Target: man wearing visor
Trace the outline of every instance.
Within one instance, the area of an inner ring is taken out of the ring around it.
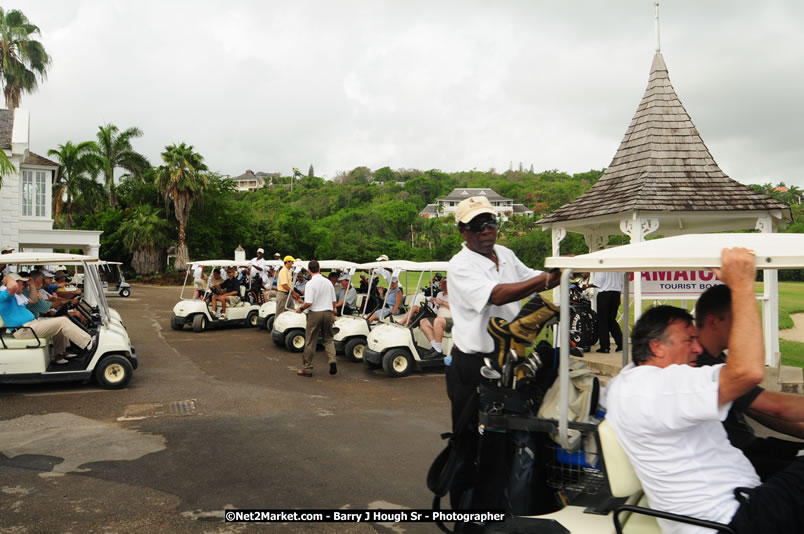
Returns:
[[[490,317],[499,317],[508,321],[514,320],[521,308],[520,302],[531,295],[559,285],[560,272],[546,273],[529,268],[507,247],[496,244],[498,224],[495,210],[485,196],[475,196],[461,201],[456,208],[456,219],[460,233],[465,242],[459,252],[448,262],[448,277],[450,286],[450,307],[453,319],[452,335],[454,343],[451,353],[452,361],[446,371],[447,392],[451,402],[453,433],[459,432],[456,425],[466,404],[481,381],[480,369],[484,364],[484,357],[491,357],[494,350],[494,342],[487,329]],[[473,482],[465,478],[471,475],[465,472],[457,474],[451,495],[455,509],[455,498],[460,496],[460,486],[471,487]],[[467,425],[476,429],[478,405],[472,408],[473,416]]]

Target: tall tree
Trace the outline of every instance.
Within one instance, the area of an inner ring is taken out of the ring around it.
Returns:
[[[148,204],[143,204],[127,210],[127,214],[119,229],[124,246],[133,254],[132,266],[138,274],[150,274],[156,272],[162,265],[164,248],[169,240],[168,235],[170,225],[165,219],[161,211]]]
[[[39,28],[29,22],[26,16],[20,10],[12,10],[4,11],[0,6],[0,81],[2,85],[5,98],[6,107],[11,110],[20,106],[22,92],[31,93],[37,88],[39,80],[43,80],[46,76],[51,60],[41,43],[33,37],[41,34]]]
[[[87,141],[74,145],[70,140],[66,143],[48,151],[48,155],[56,158],[61,165],[60,173],[54,183],[53,204],[53,213],[57,219],[63,213],[65,217],[64,222],[65,229],[70,229],[73,221],[72,214],[73,200],[88,188],[88,183],[91,179],[84,174],[91,171],[94,160],[92,152],[92,141]]]
[[[156,182],[157,187],[164,195],[167,202],[172,199],[176,218],[179,223],[179,231],[176,257],[174,266],[176,270],[184,270],[189,260],[189,255],[186,243],[186,226],[193,204],[197,198],[202,197],[208,185],[208,180],[205,173],[207,169],[202,156],[193,150],[193,146],[182,144],[167,146],[161,156],[164,163],[159,169]]]
[[[311,164],[308,170],[308,175],[306,175],[310,178],[312,178],[315,176],[314,172],[314,168],[312,164]]]
[[[117,207],[118,203],[115,190],[114,173],[116,168],[123,168],[138,177],[151,166],[146,158],[134,150],[131,144],[132,139],[143,136],[140,128],[132,127],[121,132],[114,124],[108,124],[100,127],[97,133],[97,141],[93,142],[92,149],[94,155],[95,163],[102,173],[109,195],[111,207]]]

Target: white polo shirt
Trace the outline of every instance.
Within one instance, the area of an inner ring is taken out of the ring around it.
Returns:
[[[686,365],[671,365],[665,368],[648,365],[635,366],[629,363],[607,386],[607,417],[630,460],[647,496],[651,508],[724,523],[730,523],[739,505],[732,491],[738,487],[755,487],[761,484],[755,470],[743,453],[731,445],[722,422],[726,417],[732,403],[718,404],[719,374],[724,365],[693,367]],[[664,534],[702,534],[712,532],[708,529],[659,519]]]
[[[320,273],[316,273],[312,277],[306,284],[304,296],[304,303],[311,303],[310,311],[316,312],[323,311],[334,311],[333,304],[336,300],[334,287],[328,278],[323,277]]]
[[[454,344],[462,351],[468,353],[490,353],[494,348],[494,341],[487,331],[488,322],[491,317],[500,317],[509,321],[515,318],[521,308],[519,301],[499,306],[490,304],[489,299],[492,291],[497,284],[520,282],[542,275],[542,271],[534,270],[522,263],[510,249],[500,245],[494,245],[494,251],[498,257],[499,268],[488,258],[469,249],[464,242],[462,249],[448,263],[449,300],[454,324],[452,331]]]
[[[615,291],[622,292],[623,286],[623,272],[611,272],[603,271],[594,273],[593,283],[598,287],[598,292],[611,291]]]
[[[256,276],[259,275],[264,284],[267,280],[267,274],[265,262],[265,258],[254,257],[249,261],[253,265],[258,266],[263,270],[257,270],[252,266],[250,270],[250,276],[252,279]]]

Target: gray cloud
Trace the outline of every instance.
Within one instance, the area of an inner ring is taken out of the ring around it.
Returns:
[[[98,125],[111,121],[122,128],[137,125],[146,133],[135,145],[156,164],[165,145],[178,141],[193,144],[213,169],[235,176],[247,168],[286,173],[313,164],[318,174],[331,176],[359,165],[451,170],[507,168],[509,163],[574,172],[608,166],[645,89],[655,43],[652,2],[546,1],[303,1],[290,3],[243,1],[225,4],[207,1],[14,0],[3,7],[22,9],[42,30],[42,39],[53,58],[53,68],[37,93],[23,97],[23,106],[31,111],[32,150],[43,153],[60,143],[93,138]],[[802,32],[804,9],[797,1],[683,0],[662,5],[662,47],[674,87],[723,171],[742,182],[784,181],[804,185],[799,168],[804,156],[800,133],[804,110],[800,96],[804,91]]]

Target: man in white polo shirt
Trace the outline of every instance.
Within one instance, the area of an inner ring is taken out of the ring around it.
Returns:
[[[607,387],[607,419],[617,433],[618,440],[629,457],[651,507],[655,509],[728,524],[739,534],[804,532],[804,456],[799,458],[761,484],[756,471],[742,452],[731,445],[722,423],[733,402],[760,382],[764,374],[764,351],[761,322],[754,289],[756,270],[754,253],[745,249],[723,249],[719,278],[730,288],[732,321],[726,363],[711,366],[695,367],[696,358],[702,351],[691,315],[684,310],[670,306],[658,306],[643,314],[632,331],[632,362]],[[659,519],[664,534],[703,534],[713,531],[701,527]]]
[[[473,393],[481,381],[480,371],[484,357],[493,355],[494,342],[487,330],[490,317],[499,317],[508,321],[514,320],[521,308],[520,301],[538,292],[559,285],[560,273],[545,273],[531,269],[522,263],[511,250],[496,243],[498,225],[495,210],[484,195],[461,200],[456,210],[456,219],[460,233],[465,241],[461,250],[448,262],[448,276],[450,287],[450,307],[453,319],[452,335],[454,344],[451,353],[452,361],[446,372],[447,393],[451,401],[453,433],[459,432],[456,425],[465,406],[473,397]],[[473,466],[470,462],[456,477],[450,495],[454,509],[460,504],[456,502],[464,488],[474,487]],[[475,396],[472,419],[467,424],[475,433],[479,404]]]
[[[311,377],[313,368],[312,362],[315,352],[319,331],[322,336],[330,367],[329,373],[334,376],[337,372],[335,349],[333,338],[332,326],[335,316],[335,309],[336,297],[333,285],[329,280],[320,274],[320,266],[318,260],[311,260],[308,264],[308,269],[312,275],[311,279],[307,282],[304,293],[304,304],[295,310],[299,314],[310,307],[307,319],[305,345],[303,355],[303,368],[297,371],[298,376]]]

